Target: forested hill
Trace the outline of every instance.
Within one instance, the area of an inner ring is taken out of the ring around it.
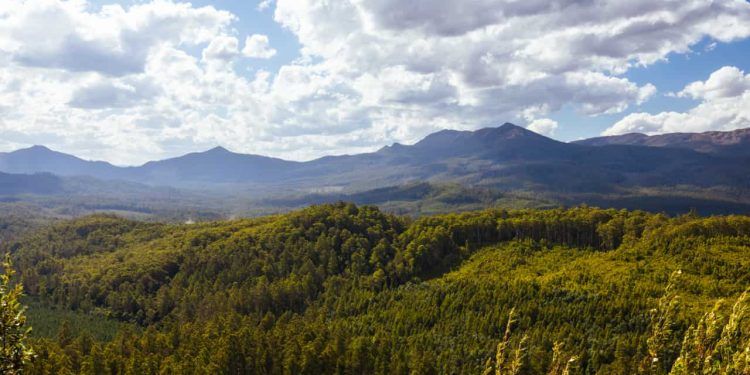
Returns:
[[[724,356],[713,359],[720,368],[741,369],[748,333],[739,312],[730,318],[731,303],[750,285],[750,218],[745,216],[673,217],[642,212],[580,208],[539,211],[497,209],[411,219],[382,213],[374,207],[337,203],[264,218],[181,225],[136,222],[102,215],[55,223],[4,246],[11,251],[32,305],[29,320],[44,332],[60,332],[33,340],[37,356],[28,373],[157,373],[390,374],[480,373],[499,365],[499,341],[524,353],[518,359],[520,374],[545,373],[554,366],[553,353],[575,359],[573,373],[667,373],[676,361],[680,367],[693,352],[692,326],[722,297],[728,300],[714,312],[706,355],[724,335],[734,340],[718,349]],[[98,322],[84,325],[49,326],[63,318]],[[670,274],[682,273],[666,290]],[[515,306],[516,322],[508,322],[509,313]],[[506,325],[512,326],[507,342],[503,340]]]

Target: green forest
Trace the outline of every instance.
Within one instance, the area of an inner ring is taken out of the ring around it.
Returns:
[[[14,235],[4,235],[0,251],[10,254],[2,283],[3,372],[33,374],[642,374],[750,374],[750,297],[745,292],[750,286],[750,216],[682,216],[589,207],[562,209],[492,209],[414,218],[389,214],[371,206],[340,203],[311,206],[294,212],[257,218],[180,224],[134,221],[110,215],[95,215],[50,223],[25,230],[9,225]]]

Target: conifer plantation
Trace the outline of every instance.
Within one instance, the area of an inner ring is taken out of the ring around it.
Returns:
[[[609,374],[750,374],[750,224],[750,216],[670,216],[644,212],[584,207],[546,210],[487,210],[416,218],[387,214],[373,207],[339,203],[314,206],[290,213],[258,218],[187,224],[148,223],[103,214],[60,221],[21,233],[2,243],[2,250],[11,254],[15,275],[7,268],[3,282],[2,330],[8,329],[6,316],[27,321],[16,329],[19,345],[11,358],[3,346],[2,372],[19,362],[24,374]],[[20,299],[29,309],[4,301]]]

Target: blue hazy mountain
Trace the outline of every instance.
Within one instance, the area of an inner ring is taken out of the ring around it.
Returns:
[[[371,153],[326,157],[306,162],[297,162],[262,156],[235,153],[220,147],[165,160],[153,161],[137,167],[117,167],[105,162],[85,160],[39,146],[0,154],[0,171],[8,173],[50,173],[61,176],[87,176],[107,180],[125,180],[147,184],[180,187],[212,187],[224,185],[246,185],[273,190],[278,188],[315,190],[331,187],[360,190],[418,182],[443,182],[448,181],[509,190],[530,190],[568,192],[611,192],[621,188],[690,185],[700,187],[724,186],[744,189],[750,187],[750,172],[746,161],[748,130],[727,133],[649,136],[635,135],[599,138],[571,143],[560,142],[506,122],[502,126],[471,131],[444,130],[429,135],[413,145],[394,144]]]
[[[123,170],[106,162],[98,161],[89,161],[67,154],[51,150],[44,146],[37,145],[29,148],[17,150],[12,152],[0,153],[0,171],[8,173],[28,174],[41,173],[52,173],[61,176],[89,176],[107,179],[111,179],[119,177]]]

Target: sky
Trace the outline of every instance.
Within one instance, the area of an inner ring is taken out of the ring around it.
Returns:
[[[190,2],[159,0],[1,0],[0,5],[0,152],[39,144],[88,159],[108,161],[118,165],[133,165],[220,146],[236,151],[305,161],[326,155],[368,152],[396,142],[410,144],[440,129],[472,130],[511,122],[562,141],[627,133],[699,132],[750,127],[750,2],[743,0],[484,0],[462,1],[432,0],[197,0]]]

